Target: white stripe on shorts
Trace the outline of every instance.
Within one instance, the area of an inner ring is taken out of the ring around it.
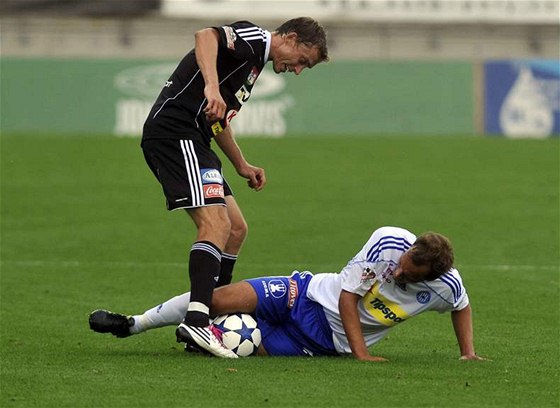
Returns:
[[[190,140],[180,140],[181,147],[183,152],[187,174],[192,197],[191,207],[197,207],[205,205],[204,195],[200,171],[197,157],[194,148],[193,142]]]

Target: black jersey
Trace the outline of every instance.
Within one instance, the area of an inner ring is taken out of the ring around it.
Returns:
[[[220,92],[227,106],[225,118],[219,122],[211,123],[207,121],[203,110],[207,103],[204,93],[204,79],[196,61],[194,49],[185,56],[164,86],[149,114],[144,126],[143,139],[164,138],[191,139],[200,138],[209,143],[212,137],[222,131],[250,97],[253,86],[268,59],[271,40],[271,33],[247,21],[241,21],[220,27],[213,27],[219,34],[217,65]]]

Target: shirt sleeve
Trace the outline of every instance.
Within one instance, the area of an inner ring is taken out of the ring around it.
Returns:
[[[439,278],[433,283],[433,289],[440,301],[435,305],[434,309],[441,313],[461,310],[469,305],[469,298],[459,273],[456,269],[453,269]]]
[[[341,272],[342,289],[349,292],[364,296],[376,281],[384,279],[393,271],[403,253],[412,245],[415,240],[415,236],[408,231],[400,228],[392,227],[382,227],[373,232],[370,238],[356,256],[350,260]]]
[[[219,46],[226,51],[237,60],[246,60],[254,57],[262,46],[264,35],[264,31],[259,27],[247,22],[243,23],[233,23],[229,25],[219,26],[212,27],[219,33]]]

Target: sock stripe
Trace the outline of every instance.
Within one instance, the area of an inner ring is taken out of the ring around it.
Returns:
[[[198,312],[203,313],[207,315],[209,315],[209,307],[203,303],[194,301],[191,301],[188,306],[187,312]]]
[[[208,253],[213,256],[220,262],[222,257],[221,251],[212,245],[210,244],[200,242],[196,242],[191,248],[191,252],[195,250],[203,251]]]
[[[226,253],[222,253],[222,259],[226,259],[233,260],[233,261],[237,260],[238,257],[239,256]]]

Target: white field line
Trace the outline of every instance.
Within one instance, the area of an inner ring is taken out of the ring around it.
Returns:
[[[84,267],[124,267],[147,268],[165,267],[174,268],[185,268],[188,264],[186,259],[184,263],[178,262],[150,262],[128,261],[60,261],[38,260],[1,260],[0,263],[4,265],[33,267],[54,266],[69,268]],[[560,265],[525,265],[503,264],[459,264],[456,269],[479,269],[505,271],[513,271],[556,270],[560,271]],[[298,269],[303,267],[315,269],[318,271],[324,268],[332,268],[332,264],[318,263],[302,263],[299,265],[292,263],[282,263],[273,262],[269,263],[250,263],[251,267],[279,268]]]

